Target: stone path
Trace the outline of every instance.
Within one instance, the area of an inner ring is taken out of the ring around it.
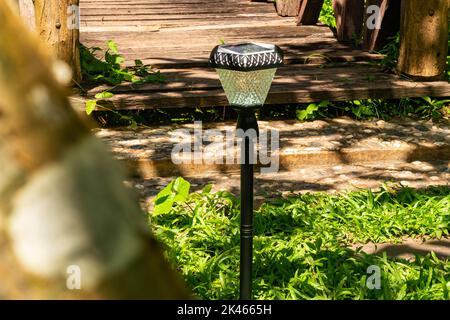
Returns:
[[[360,165],[341,165],[330,167],[323,166],[299,168],[288,172],[284,172],[265,174],[258,173],[255,177],[255,194],[256,206],[269,197],[276,197],[293,193],[322,191],[332,193],[340,191],[353,190],[360,188],[379,188],[386,180],[416,188],[420,188],[432,185],[446,185],[450,180],[450,167],[447,162],[431,163],[416,161],[410,164],[400,162]],[[184,176],[190,182],[192,191],[197,191],[210,182],[214,185],[213,190],[229,190],[238,196],[240,179],[239,173],[218,173],[200,174],[196,176]],[[150,177],[145,179],[136,178],[129,181],[143,196],[145,206],[148,210],[149,201],[165,186],[171,181],[172,177]]]
[[[281,171],[294,171],[305,167],[316,166],[332,167],[342,165],[356,165],[372,163],[399,162],[409,163],[416,161],[432,162],[450,159],[450,123],[445,123],[438,126],[429,122],[411,121],[388,122],[382,121],[372,121],[356,122],[346,118],[341,118],[328,121],[317,121],[302,123],[295,121],[259,121],[260,129],[275,130],[279,131],[279,165]],[[221,173],[238,172],[239,166],[235,164],[224,164],[224,153],[217,149],[204,156],[210,163],[194,163],[186,159],[191,154],[181,154],[176,158],[190,163],[173,164],[171,153],[175,145],[181,142],[191,141],[194,130],[192,124],[185,125],[163,126],[135,131],[105,129],[95,130],[96,134],[108,143],[118,158],[124,160],[132,170],[145,178],[183,176],[198,176],[205,173]],[[204,124],[203,131],[211,129],[234,132],[234,123]],[[179,131],[175,135],[177,129],[183,129],[184,133]],[[203,146],[208,146],[207,142],[203,141]],[[237,154],[236,147],[233,154]]]
[[[328,121],[317,121],[301,123],[296,121],[260,121],[260,129],[278,129],[280,137],[280,148],[279,152],[280,172],[262,174],[257,170],[255,185],[256,203],[263,201],[266,197],[289,193],[315,191],[333,192],[358,188],[376,188],[388,180],[417,188],[425,187],[429,185],[447,185],[450,180],[450,126],[448,122],[437,125],[427,121],[364,121],[358,122],[344,117]],[[170,126],[161,126],[134,131],[126,129],[95,129],[95,133],[109,145],[116,156],[127,164],[134,176],[130,181],[143,195],[144,203],[155,195],[176,176],[182,176],[191,182],[193,190],[198,190],[208,183],[213,183],[215,190],[224,189],[239,194],[239,166],[207,163],[174,165],[171,158],[171,150],[180,140],[171,134],[177,129],[186,129],[185,136],[193,132],[193,124]],[[203,129],[234,130],[234,123],[203,124]],[[220,159],[221,153],[211,154],[211,159]]]

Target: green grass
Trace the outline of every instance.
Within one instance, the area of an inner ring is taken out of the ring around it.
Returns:
[[[389,241],[398,242],[404,237],[414,237],[429,236],[438,238],[442,235],[448,235],[450,222],[450,187],[437,187],[419,191],[407,188],[384,187],[380,192],[373,192],[366,190],[337,195],[319,193],[300,195],[267,203],[255,212],[254,269],[254,296],[259,299],[448,299],[450,287],[450,262],[437,259],[434,255],[418,257],[413,262],[380,255],[370,255],[348,248],[352,244]],[[152,228],[157,238],[164,244],[167,257],[182,274],[192,291],[202,299],[234,299],[238,297],[239,241],[239,200],[227,192],[211,193],[208,188],[202,192],[189,194],[180,201],[172,201],[177,198],[176,192],[169,196],[174,206],[150,217]],[[381,269],[381,289],[369,290],[366,285],[367,267],[375,265]],[[157,200],[158,205],[164,205],[163,201]],[[167,189],[164,198],[168,196]]]

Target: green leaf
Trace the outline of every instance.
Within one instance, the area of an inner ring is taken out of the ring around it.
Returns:
[[[117,55],[115,57],[115,63],[118,64],[123,64],[125,62],[125,58],[123,56]]]
[[[134,77],[132,74],[124,72],[121,73],[122,77],[125,81],[132,82],[132,81]]]
[[[137,59],[135,61],[135,66],[139,67],[143,66],[143,62],[141,60]]]
[[[115,59],[116,55],[111,54],[108,52],[106,52],[105,55],[105,60],[108,65],[108,67],[113,68],[111,69],[115,69],[114,63],[115,65]]]
[[[174,199],[176,202],[181,201],[185,201],[187,198],[189,194],[190,187],[190,183],[179,176],[175,181],[173,186],[173,190],[177,193]]]
[[[162,190],[158,194],[154,199],[155,207],[153,213],[154,215],[158,215],[167,213],[171,210],[174,203],[184,201],[186,200],[189,194],[190,187],[190,183],[180,177],[172,181]]]
[[[204,188],[203,186],[202,193],[203,194],[209,194],[211,192],[213,185],[211,184],[207,184]]]
[[[87,100],[85,106],[85,111],[87,115],[89,115],[95,110],[97,105],[97,101],[95,100]]]
[[[430,104],[432,104],[432,99],[430,98],[431,97],[426,96],[422,97],[423,100]]]
[[[296,113],[297,119],[302,121],[307,119],[308,115],[307,111],[305,110],[297,110]]]
[[[138,129],[138,125],[136,121],[135,120],[131,120],[130,125],[129,124],[130,129],[134,130]]]
[[[329,106],[330,105],[330,101],[328,100],[323,100],[325,101],[321,101],[318,106],[320,108],[324,108]]]
[[[114,94],[110,92],[106,91],[102,91],[104,92],[99,93],[98,92],[95,96],[96,99],[108,99],[114,97]]]
[[[296,115],[299,120],[303,120],[310,119],[313,114],[318,110],[320,105],[315,104],[311,104],[304,110],[298,110],[296,111]]]
[[[118,48],[116,43],[112,40],[108,40],[107,43],[109,50],[114,54],[118,54]]]

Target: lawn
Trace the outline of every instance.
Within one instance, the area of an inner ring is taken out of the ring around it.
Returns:
[[[424,237],[439,238],[448,236],[450,221],[450,187],[434,187],[423,190],[415,190],[404,187],[386,185],[379,191],[362,190],[334,195],[322,193],[306,194],[277,199],[264,204],[255,212],[254,269],[254,297],[258,299],[449,299],[450,281],[450,261],[439,260],[434,254],[418,257],[413,261],[389,258],[385,255],[370,255],[352,247],[369,242],[399,242],[406,237],[420,238]],[[156,198],[154,214],[149,215],[152,228],[158,240],[164,244],[167,257],[182,274],[187,284],[195,294],[204,299],[236,299],[239,294],[239,199],[225,191],[213,193],[207,185],[202,192],[189,193],[189,184],[181,179],[176,184],[172,183]],[[373,266],[381,271],[380,288],[370,289],[367,283],[371,281]]]

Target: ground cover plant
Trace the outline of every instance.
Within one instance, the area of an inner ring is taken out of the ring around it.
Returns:
[[[378,192],[363,190],[336,195],[321,193],[307,194],[275,199],[264,204],[255,213],[254,294],[257,299],[449,299],[450,281],[450,261],[440,260],[432,253],[412,261],[390,258],[385,255],[368,255],[358,249],[351,249],[351,245],[373,242],[400,242],[403,237],[430,237],[437,238],[449,235],[450,221],[450,187],[434,187],[424,190],[415,190],[405,187],[385,186]],[[206,186],[201,192],[189,193],[189,182],[179,178],[164,189],[155,199],[155,210],[149,215],[151,227],[156,236],[165,246],[167,257],[182,274],[192,291],[202,299],[234,299],[238,297],[239,241],[239,199],[225,191],[211,193],[211,186]],[[381,287],[373,290],[368,288],[370,266],[375,266],[381,270]]]
[[[138,124],[134,117],[112,109],[99,102],[99,100],[106,100],[114,97],[114,89],[119,85],[123,83],[141,84],[150,83],[163,83],[166,79],[160,72],[145,64],[140,60],[135,60],[133,66],[124,67],[125,57],[119,53],[118,45],[112,40],[108,40],[106,44],[107,49],[103,52],[101,48],[96,47],[90,48],[80,45],[80,56],[81,70],[84,81],[99,84],[105,84],[110,86],[109,88],[96,94],[94,98],[85,102],[85,110],[88,115],[92,114],[96,109],[104,110],[114,115],[119,121],[127,123],[132,128],[137,128]],[[77,84],[80,89],[85,93],[85,89],[81,84]]]

